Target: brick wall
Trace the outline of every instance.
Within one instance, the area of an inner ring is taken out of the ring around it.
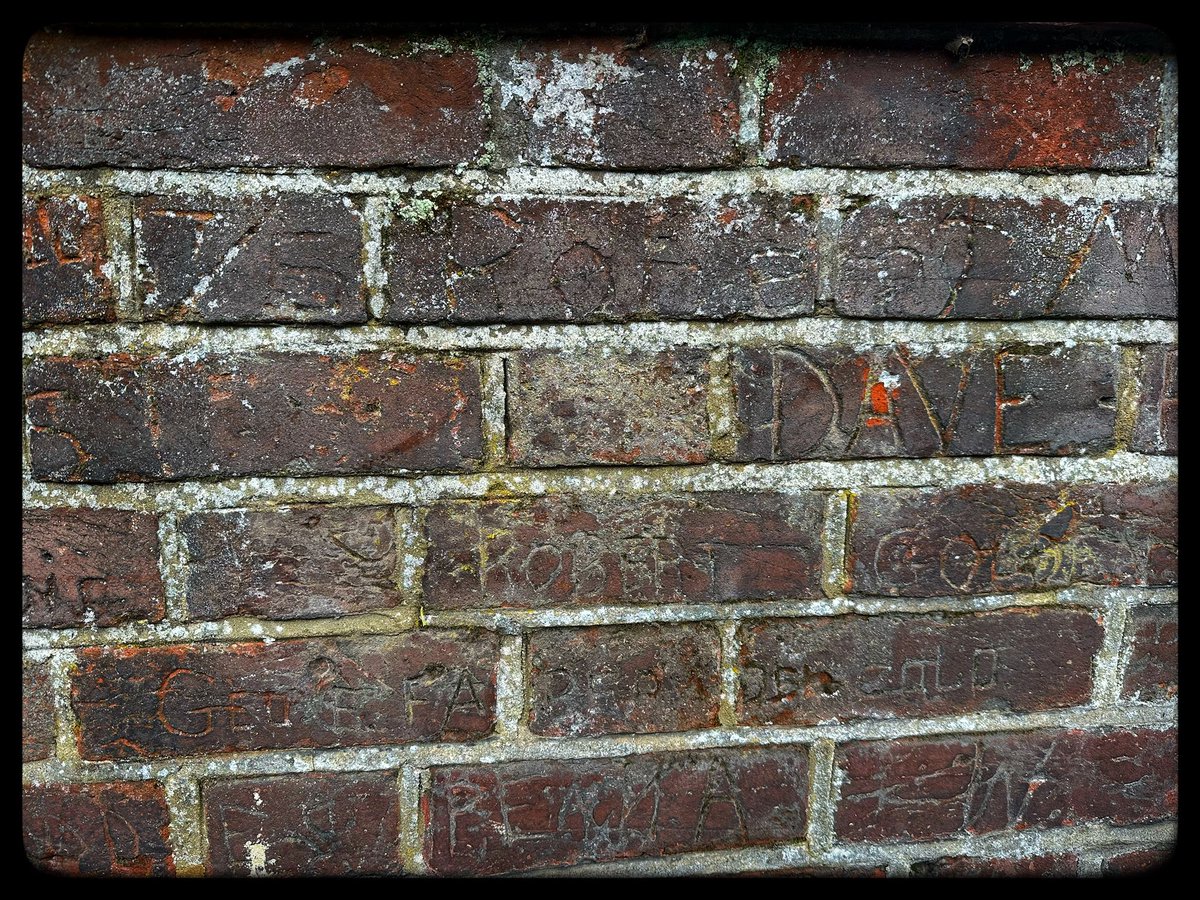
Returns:
[[[1090,875],[1152,870],[1173,848],[1176,809],[1177,265],[1175,62],[1159,35],[1142,29],[984,28],[956,55],[944,29],[721,33],[638,28],[403,35],[47,31],[31,38],[24,59],[24,325],[23,749],[25,853],[41,869],[92,874],[492,874],[561,868],[595,874]]]

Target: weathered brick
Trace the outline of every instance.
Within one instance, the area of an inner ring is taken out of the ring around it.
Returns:
[[[676,350],[653,353],[635,352],[598,356],[576,353],[529,351],[515,355],[508,368],[509,458],[514,464],[537,466],[586,465],[596,463],[695,463],[707,461],[711,454],[707,407],[708,353],[695,350]]]
[[[1175,583],[1177,576],[1177,491],[1173,482],[1123,485],[1093,484],[1052,485],[980,484],[948,489],[868,490],[859,495],[851,528],[849,564],[855,593],[912,597],[1044,590],[1081,582],[1114,585],[1154,585]]]
[[[842,785],[834,823],[837,839],[848,841],[918,841],[1032,827],[1039,828],[1099,822],[1121,825],[1161,821],[1175,817],[1177,806],[1177,734],[1174,730],[1116,729],[1096,732],[1077,730],[983,735],[959,738],[909,738],[887,741],[852,743],[838,748],[834,759]]]
[[[109,626],[137,620],[160,621],[164,614],[164,590],[159,571],[158,515],[118,510],[57,509],[22,511],[22,566],[23,622],[25,626],[59,628],[86,625]]]
[[[1176,347],[1156,346],[1145,349],[1142,355],[1138,375],[1139,391],[1137,413],[1130,443],[1130,449],[1142,452],[1174,455],[1178,453],[1178,351]]]
[[[430,548],[424,567],[424,604],[430,608],[537,607],[780,599],[814,599],[821,596],[820,540],[823,506],[818,494],[790,496],[768,493],[697,493],[684,498],[661,496],[651,499],[556,496],[543,498],[436,503],[427,515],[426,530]]]
[[[496,199],[490,202],[441,201],[428,215],[417,216],[408,207],[395,216],[384,240],[391,301],[384,318],[398,322],[597,322],[648,319],[724,318],[733,315],[768,317],[808,315],[813,311],[816,289],[815,199],[809,196],[725,195],[703,203],[677,197],[652,202],[625,200]]]
[[[236,196],[162,195],[143,197],[135,203],[133,225],[144,314],[149,318],[219,322],[283,321],[290,322],[351,323],[366,321],[367,315],[362,270],[362,218],[349,199],[329,194]]]
[[[494,718],[496,637],[488,633],[422,631],[394,637],[330,639],[118,649],[90,648],[78,652],[78,668],[72,673],[72,703],[80,722],[79,747],[85,759],[126,759],[280,748],[315,748],[395,744],[438,740],[463,741],[488,734]]]
[[[728,46],[720,43],[690,48],[658,44],[638,47],[617,37],[594,40],[533,41],[517,46],[500,44],[494,58],[499,100],[496,139],[514,164],[573,165],[606,169],[685,169],[727,166],[738,160],[737,136],[739,128],[738,89],[734,71],[737,64]]]
[[[77,785],[28,785],[24,788],[22,804],[24,844],[27,858],[38,868],[54,874],[91,876],[104,875],[135,876],[158,876],[174,874],[174,862],[169,840],[168,812],[161,787],[156,783],[101,783]]]
[[[754,870],[732,873],[715,873],[705,876],[709,878],[753,878],[757,877],[770,878],[886,878],[886,868],[881,866],[874,867],[862,866],[802,866]]]
[[[370,45],[345,39],[315,41],[248,37],[198,39],[94,36],[64,33],[35,35],[26,47],[23,80],[23,156],[30,165],[76,167],[99,166],[202,168],[220,166],[444,166],[471,159],[481,151],[486,118],[475,56],[461,49],[444,53],[390,40],[373,40]]]
[[[1102,876],[1137,876],[1151,874],[1166,874],[1160,871],[1175,860],[1176,856],[1173,847],[1160,847],[1148,849],[1135,850],[1113,856],[1103,861],[1101,869]]]
[[[476,359],[399,356],[391,352],[338,356],[272,353],[191,359],[138,358],[123,354],[97,359],[49,358],[36,360],[27,371],[26,390],[33,474],[39,480],[110,482],[265,474],[336,474],[467,468],[481,457],[480,369]]]
[[[1110,449],[1114,446],[1119,350],[1107,346],[1081,345],[1070,348],[1057,346],[1028,350],[1001,348],[914,353],[904,346],[857,352],[844,348],[739,349],[733,353],[731,374],[738,418],[737,460],[785,460],[805,458],[989,455],[1020,453],[1062,455]]]
[[[1014,609],[979,614],[846,616],[808,619],[778,619],[746,623],[740,629],[738,716],[741,725],[808,725],[855,718],[922,717],[981,711],[1017,712],[1080,705],[1091,700],[1093,660],[1103,641],[1103,630],[1091,613],[1079,610],[1047,609]]]
[[[1126,629],[1130,652],[1125,674],[1122,696],[1145,701],[1157,701],[1172,698],[1178,693],[1178,614],[1175,606],[1141,606],[1130,611]]]
[[[834,290],[840,314],[878,318],[975,319],[1175,317],[1178,309],[1178,212],[1175,203],[1082,200],[1069,205],[1054,198],[1033,202],[1015,199],[942,198],[932,197],[894,203],[882,197],[847,213],[838,241],[839,261]]]
[[[976,878],[989,877],[1012,878],[1047,877],[1076,877],[1078,873],[1078,857],[1073,854],[1062,854],[1015,858],[993,857],[944,857],[916,862],[911,865],[912,874],[919,877],[959,877]]]
[[[539,630],[530,636],[530,730],[541,735],[568,736],[631,733],[683,732],[718,725],[720,641],[713,627],[691,623],[679,625],[622,626]]]
[[[393,509],[385,507],[350,507],[308,506],[266,511],[204,512],[187,516],[181,524],[188,551],[187,602],[189,615],[196,619],[217,619],[233,615],[253,615],[276,619],[312,618],[350,614],[397,606],[402,598],[397,583],[397,546]]]
[[[23,202],[23,253],[22,308],[24,321],[29,324],[112,321],[115,317],[115,294],[112,282],[103,208],[99,197],[84,195],[34,197],[27,195]]]
[[[398,792],[395,773],[300,773],[267,778],[204,782],[203,792],[208,852],[208,875],[358,876],[400,874]]]
[[[606,860],[797,841],[805,839],[807,784],[807,751],[802,747],[726,750],[573,761],[540,761],[433,769],[431,790],[425,805],[425,857],[434,873],[483,875]]]
[[[53,756],[55,751],[55,714],[53,702],[53,690],[48,662],[35,662],[25,659],[22,665],[22,752],[23,762],[29,762]]]
[[[1065,62],[1062,57],[983,51],[958,59],[945,51],[854,48],[787,48],[781,53],[764,102],[763,136],[767,161],[794,166],[942,166],[983,169],[1097,169],[1134,170],[1148,168],[1158,132],[1158,99],[1163,66],[1161,58],[1116,54],[1085,62]]]

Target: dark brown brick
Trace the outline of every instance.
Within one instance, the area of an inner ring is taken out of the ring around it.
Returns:
[[[1119,351],[1112,347],[1082,345],[1070,348],[1048,347],[1033,352],[1011,349],[911,352],[904,346],[855,352],[847,348],[778,349],[736,349],[731,374],[738,418],[737,460],[784,460],[810,458],[959,456],[1021,453],[1062,455],[1110,449],[1114,447]]]
[[[349,774],[305,773],[266,778],[204,782],[203,791],[210,875],[364,876],[400,874],[398,790],[395,773],[359,773]]]
[[[1130,649],[1122,693],[1124,697],[1148,701],[1168,700],[1178,694],[1178,615],[1176,606],[1143,606],[1130,610],[1126,631]]]
[[[168,813],[161,787],[155,782],[25,786],[22,801],[24,845],[27,858],[40,870],[61,875],[161,876],[174,874],[174,862],[170,846]]]
[[[650,500],[559,496],[533,499],[435,503],[425,523],[430,549],[424,568],[424,603],[431,608],[541,607],[782,599],[814,599],[821,596],[820,543],[823,503],[817,493],[792,497],[776,494],[695,493],[685,498],[661,496]]]
[[[115,318],[115,294],[111,279],[112,271],[105,231],[105,217],[100,199],[94,196],[73,195],[44,197],[26,196],[23,202],[23,254],[22,305],[24,322],[31,324],[110,321]]]
[[[362,228],[360,215],[349,199],[330,194],[290,195],[257,195],[230,198],[176,195],[142,197],[135,205],[133,227],[146,317],[215,322],[271,321],[335,323],[364,322],[367,316],[362,270]]]
[[[23,84],[24,159],[32,165],[74,167],[97,166],[205,168],[223,166],[441,166],[469,160],[482,150],[485,118],[477,62],[470,52],[425,50],[397,41],[277,40],[251,37],[200,39],[92,36],[68,34],[35,34],[25,49]]]
[[[943,166],[984,169],[1059,170],[1092,169],[1138,170],[1149,166],[1158,126],[1158,100],[1163,64],[1160,58],[1116,54],[1086,62],[1066,62],[1060,57],[982,51],[959,59],[943,50],[918,50],[850,48],[788,48],[781,53],[764,102],[763,134],[767,160],[793,166]]]
[[[1119,586],[1173,584],[1177,578],[1177,492],[1174,483],[1118,485],[1096,484],[1055,485],[983,484],[947,489],[868,490],[859,495],[851,528],[849,564],[855,593],[914,597],[1045,590],[1081,582]]]
[[[1113,856],[1103,861],[1101,871],[1104,876],[1137,876],[1153,874],[1158,875],[1165,874],[1161,870],[1176,859],[1175,847],[1159,847],[1149,849],[1135,850]]]
[[[1125,825],[1173,819],[1177,809],[1177,736],[1174,730],[1116,729],[1105,732],[1067,731],[997,734],[958,738],[908,738],[889,741],[852,743],[838,748],[834,760],[842,783],[834,826],[839,841],[919,841],[993,832],[1100,822]]]
[[[83,625],[109,626],[139,620],[159,622],[164,616],[164,590],[159,571],[158,515],[118,510],[56,509],[23,511],[22,534],[22,566],[23,622],[26,627],[75,627]]]
[[[766,869],[730,873],[708,874],[706,878],[870,878],[886,878],[886,867],[848,866],[844,867],[830,866],[803,866]]]
[[[72,677],[72,702],[80,722],[79,747],[85,759],[125,759],[281,748],[320,748],[466,740],[489,734],[493,723],[497,642],[490,633],[421,631],[394,637],[301,640],[120,649],[88,648],[78,652],[79,665]]]
[[[397,606],[402,600],[397,584],[397,546],[393,509],[385,507],[336,508],[319,505],[266,511],[207,512],[190,515],[181,522],[188,549],[187,603],[190,617],[197,619],[217,619],[233,615],[253,615],[276,619],[312,618],[344,615]]]
[[[1178,307],[1178,212],[1175,204],[1141,201],[1079,201],[1071,205],[1050,198],[1034,203],[1018,199],[928,198],[893,203],[882,197],[847,214],[838,241],[839,266],[834,289],[840,314],[878,318],[975,319],[1175,317]]]
[[[981,711],[1018,712],[1086,704],[1091,698],[1093,660],[1103,641],[1103,629],[1092,614],[1078,610],[1046,609],[1013,609],[971,615],[854,615],[809,619],[777,619],[744,624],[740,629],[738,720],[747,725],[808,725],[855,718],[922,717]]]
[[[1078,875],[1078,857],[1072,854],[1011,858],[969,857],[963,856],[939,858],[912,863],[911,874],[920,877],[957,877],[978,878],[989,877],[1012,878],[1047,877],[1074,877]]]
[[[653,202],[522,198],[485,202],[443,201],[426,217],[412,215],[407,209],[395,217],[384,241],[391,301],[384,318],[398,322],[593,322],[665,319],[801,316],[813,312],[816,290],[815,199],[810,196],[725,195],[703,203],[678,197]]]
[[[1176,455],[1178,451],[1178,351],[1176,347],[1157,346],[1148,348],[1143,352],[1138,373],[1139,391],[1137,414],[1130,444],[1132,450],[1148,453]]]
[[[530,636],[530,730],[539,735],[562,736],[689,731],[718,726],[720,639],[711,626],[690,623],[678,625],[621,626],[539,630]]]
[[[55,752],[55,715],[49,662],[35,662],[25,659],[22,665],[22,751],[23,763],[52,757]]]
[[[614,859],[802,841],[806,833],[807,751],[802,747],[764,749],[703,751],[673,754],[651,754],[620,759],[524,762],[433,769],[431,791],[423,808],[426,822],[425,856],[434,873],[483,875]]]
[[[535,41],[518,46],[499,44],[494,55],[499,100],[496,139],[511,162],[520,165],[573,165],[606,169],[683,169],[727,166],[738,160],[737,137],[740,122],[734,58],[728,46],[718,43],[692,48],[654,44],[642,46],[620,37],[594,40]]]
[[[339,356],[275,353],[189,359],[138,358],[120,354],[99,359],[46,358],[35,361],[27,372],[26,389],[33,474],[39,480],[110,482],[267,474],[343,474],[467,468],[481,456],[480,371],[476,359],[407,357],[385,352]]]
[[[652,353],[585,354],[530,351],[515,355],[508,367],[509,458],[516,465],[559,466],[604,463],[618,464],[695,463],[707,461],[711,454],[707,408],[708,353],[695,350],[677,350]]]

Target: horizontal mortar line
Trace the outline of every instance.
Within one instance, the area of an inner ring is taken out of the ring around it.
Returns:
[[[124,483],[105,485],[24,481],[24,503],[27,508],[77,507],[191,511],[228,508],[269,508],[279,504],[330,503],[344,507],[382,504],[423,505],[442,499],[501,499],[506,497],[562,494],[641,495],[752,490],[787,494],[847,489],[928,487],[945,488],[969,484],[1003,482],[1040,485],[1050,482],[1119,483],[1174,480],[1178,472],[1177,458],[1115,451],[1104,457],[975,457],[916,459],[814,460],[766,464],[708,464],[692,466],[571,468],[470,473],[455,475],[374,476],[250,477],[213,482]]]
[[[63,326],[23,334],[24,357],[90,356],[137,351],[138,355],[171,355],[190,360],[205,356],[265,352],[345,354],[359,352],[452,352],[546,350],[627,352],[667,350],[682,346],[704,348],[797,345],[807,347],[845,347],[854,351],[903,343],[914,349],[941,350],[1010,343],[1052,345],[1079,343],[1128,344],[1175,343],[1178,329],[1175,321],[1151,319],[1110,320],[936,321],[856,319],[818,316],[733,322],[690,320],[581,325],[561,324],[424,325],[416,326],[359,325],[347,327],[300,325],[250,325],[244,326],[153,323]]]
[[[659,624],[855,614],[878,615],[901,613],[964,613],[1016,607],[1076,607],[1100,608],[1119,599],[1129,605],[1177,603],[1176,588],[1116,588],[1104,586],[1081,585],[1045,592],[927,598],[843,597],[807,600],[645,605],[610,604],[577,609],[520,610],[516,609],[442,610],[420,612],[415,606],[323,619],[272,620],[254,617],[231,617],[225,620],[172,623],[134,623],[109,627],[24,629],[22,636],[25,651],[39,653],[56,649],[122,645],[150,646],[175,643],[261,641],[350,636],[394,635],[418,628],[481,628],[512,634],[528,629],[604,625]]]
[[[758,191],[828,195],[879,196],[893,202],[913,197],[957,195],[1037,201],[1048,198],[1071,202],[1079,199],[1175,201],[1178,183],[1173,173],[1117,173],[1027,174],[1008,171],[937,168],[858,168],[751,166],[741,168],[671,172],[614,172],[566,167],[511,167],[500,172],[477,169],[402,172],[393,174],[296,168],[243,171],[225,168],[202,171],[116,169],[58,170],[23,167],[23,182],[28,191],[71,187],[104,189],[134,195],[177,191],[237,197],[269,190],[383,196],[401,200],[410,196],[469,191],[483,195],[650,199],[680,195],[707,196]]]
[[[1172,728],[1177,722],[1177,701],[1115,706],[1093,706],[1015,714],[988,712],[936,717],[857,721],[848,723],[788,728],[748,726],[681,733],[606,736],[585,738],[495,737],[471,744],[423,744],[319,750],[294,749],[235,752],[208,757],[164,758],[126,762],[84,761],[77,763],[51,760],[23,764],[24,780],[31,783],[61,783],[160,779],[176,773],[191,778],[222,778],[322,771],[372,771],[396,769],[405,764],[420,768],[453,765],[487,765],[504,762],[615,758],[650,753],[772,746],[807,745],[822,737],[842,743],[861,740],[892,740],[904,737],[933,736],[955,738],[963,735],[1048,729],[1129,727]]]

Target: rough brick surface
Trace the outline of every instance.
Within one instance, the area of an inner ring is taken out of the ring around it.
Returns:
[[[22,762],[29,762],[53,756],[55,751],[55,715],[49,662],[32,662],[26,658],[22,665]]]
[[[1114,445],[1119,352],[1111,347],[1081,345],[1070,348],[1055,346],[1032,351],[1003,348],[913,353],[903,346],[856,353],[846,348],[738,349],[733,355],[731,375],[738,419],[737,460],[786,460],[806,458],[915,457],[1024,453],[1062,455],[1109,449]]]
[[[59,509],[22,511],[22,605],[24,626],[57,628],[87,625],[108,626],[139,620],[160,621],[164,614],[164,590],[159,571],[158,515],[117,510]]]
[[[204,168],[214,166],[445,166],[472,159],[482,148],[485,114],[476,58],[462,49],[444,54],[385,39],[367,42],[245,38],[198,40],[45,34],[33,36],[26,49],[23,76],[23,158],[32,165],[73,167],[96,166]]]
[[[889,318],[1023,319],[1042,316],[1104,318],[1175,317],[1178,307],[1178,212],[1175,204],[1082,200],[1070,205],[1051,198],[1036,203],[1013,199],[990,200],[960,197],[915,199],[893,204],[883,197],[847,213],[838,240],[839,264],[835,285],[838,311],[844,315]]]
[[[208,874],[224,876],[245,875],[361,876],[399,874],[400,860],[397,846],[400,817],[395,773],[368,773],[348,774],[305,773],[268,778],[204,782],[203,789],[208,849]]]
[[[530,637],[530,730],[537,734],[559,736],[690,731],[718,725],[720,645],[718,633],[709,625],[675,625],[625,626],[541,630]]]
[[[189,616],[196,619],[217,619],[233,615],[253,615],[276,619],[313,618],[342,615],[396,606],[402,599],[397,583],[397,545],[394,510],[384,507],[335,508],[312,506],[282,510],[197,513],[184,518],[182,525],[188,552],[187,605]]]
[[[806,820],[807,754],[803,747],[648,755],[616,759],[524,762],[434,769],[426,816],[425,856],[433,872],[441,874],[493,874],[585,862],[804,840]]]
[[[23,319],[27,323],[103,322],[115,318],[113,275],[105,229],[105,217],[101,200],[94,196],[25,196],[23,203],[23,260],[22,301]]]
[[[1116,54],[1078,62],[1066,58],[983,51],[958,59],[943,50],[879,50],[858,48],[788,48],[781,53],[764,102],[763,138],[768,161],[795,166],[902,166],[1001,169],[1146,169],[1154,149],[1158,123],[1158,99],[1163,66],[1161,58]]]
[[[492,202],[443,202],[423,217],[405,206],[393,220],[385,245],[391,302],[384,317],[395,322],[595,322],[652,319],[722,318],[733,315],[773,317],[811,314],[816,294],[815,198],[805,195],[731,194],[700,202],[678,197],[652,202],[617,200],[497,199]]]
[[[1178,451],[1179,408],[1178,401],[1178,350],[1174,347],[1155,346],[1144,350],[1139,369],[1139,391],[1137,411],[1130,448],[1139,452],[1176,455]]]
[[[365,321],[367,316],[362,271],[362,222],[351,200],[333,195],[256,195],[234,198],[177,195],[144,196],[135,204],[133,226],[145,317],[216,322],[276,321],[350,323]]]
[[[1116,585],[1174,584],[1178,567],[1177,530],[1178,501],[1174,484],[1092,485],[1006,485],[972,485],[951,489],[868,490],[859,495],[849,543],[851,574],[855,593],[901,596],[927,596],[1044,590],[1081,582]]]
[[[26,857],[39,869],[54,874],[74,876],[160,876],[174,874],[174,862],[169,841],[168,813],[161,787],[156,782],[25,786],[22,802],[23,833]]]
[[[595,40],[533,41],[514,48],[503,44],[495,58],[498,95],[498,126],[509,157],[517,165],[571,165],[609,169],[679,169],[720,167],[734,162],[739,155],[736,142],[740,122],[735,68],[737,64],[729,46],[719,43],[689,48],[667,45],[636,46],[616,38]]]
[[[820,533],[823,514],[822,498],[815,494],[790,497],[774,494],[697,493],[687,498],[658,497],[652,500],[602,499],[584,496],[435,504],[427,516],[426,531],[430,546],[424,569],[425,605],[436,608],[583,606],[610,603],[645,604],[820,597]]]
[[[516,465],[549,466],[600,464],[698,463],[706,461],[711,453],[707,406],[707,353],[695,349],[657,352],[616,354],[599,359],[576,353],[525,352],[508,362],[509,459]]]
[[[279,748],[359,746],[440,740],[458,741],[481,737],[491,730],[494,713],[497,639],[488,633],[420,631],[396,637],[294,640],[271,643],[211,644],[119,649],[88,648],[78,652],[79,667],[72,673],[72,703],[80,722],[80,752],[86,759],[126,759]]]
[[[1122,693],[1124,697],[1147,701],[1168,700],[1178,694],[1178,612],[1175,606],[1144,606],[1130,610],[1126,630],[1130,647]]]
[[[994,857],[943,857],[915,862],[910,868],[912,874],[919,877],[1017,878],[1044,877],[1059,878],[1078,877],[1079,858],[1072,854],[1014,858]]]
[[[808,619],[777,619],[743,625],[739,631],[740,646],[738,712],[742,725],[807,725],[865,717],[926,717],[978,711],[1015,712],[1086,704],[1091,698],[1093,660],[1103,641],[1103,629],[1089,611],[1018,609],[973,615],[849,616]]]
[[[1176,857],[1175,848],[1164,847],[1142,850],[1137,850],[1117,855],[1103,861],[1101,873],[1107,876],[1136,876],[1152,874],[1158,874],[1160,869]]]
[[[1177,734],[1172,730],[1116,730],[1092,732],[1077,730],[948,738],[907,738],[894,741],[852,743],[838,748],[834,758],[841,782],[835,825],[837,839],[848,841],[921,841],[1007,830],[1105,822],[1118,826],[1172,819],[1177,809]]]
[[[386,352],[339,356],[275,353],[173,360],[116,355],[97,360],[54,358],[38,360],[28,370],[26,385],[33,473],[37,479],[102,482],[199,478],[251,474],[335,474],[466,467],[481,456],[479,362],[470,359],[407,357]]]

